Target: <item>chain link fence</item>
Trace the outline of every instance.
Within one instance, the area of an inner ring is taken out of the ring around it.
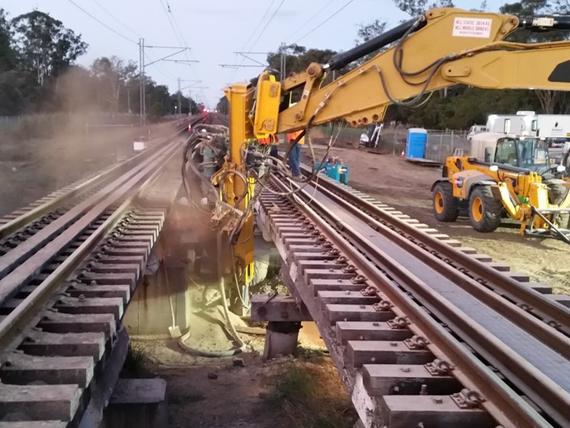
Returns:
[[[443,163],[448,156],[457,155],[470,155],[470,146],[467,136],[467,131],[447,130],[428,130],[428,139],[426,147],[425,159],[440,163]],[[398,156],[402,155],[405,151],[408,132],[408,128],[401,126],[387,127],[382,130],[381,137],[376,147],[370,147],[369,150],[376,151],[380,153],[391,153]],[[359,147],[360,135],[365,131],[370,137],[373,131],[365,128],[352,128],[348,127],[343,129],[339,136],[337,146],[343,147]],[[321,127],[323,136],[330,136],[330,128],[326,127]]]

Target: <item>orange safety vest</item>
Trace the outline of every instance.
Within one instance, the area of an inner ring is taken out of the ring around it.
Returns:
[[[267,137],[259,138],[258,139],[259,144],[263,145],[276,144],[279,142],[278,137],[276,134],[272,134]]]
[[[296,139],[298,135],[302,133],[302,130],[298,131],[287,133],[287,137],[286,138],[287,142],[291,143],[292,142]],[[305,137],[304,139],[304,137],[299,140],[298,144],[304,144]]]

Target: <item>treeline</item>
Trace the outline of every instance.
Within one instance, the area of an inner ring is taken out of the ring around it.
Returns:
[[[140,77],[137,65],[131,62],[126,62],[116,57],[104,57],[96,59],[90,67],[83,67],[76,64],[76,60],[87,51],[88,45],[78,34],[64,26],[62,22],[38,10],[9,19],[5,11],[0,8],[0,116],[6,116],[42,112],[77,112],[100,111],[110,113],[137,113],[140,107],[139,100]],[[147,114],[152,118],[174,113],[178,102],[178,94],[170,94],[167,86],[155,84],[148,76],[145,80]],[[197,112],[198,107],[195,101],[182,96],[182,113]]]
[[[514,113],[520,110],[532,110],[543,113],[570,114],[570,94],[565,92],[524,90],[486,90],[459,86],[434,93],[428,102],[421,108],[413,109],[396,106],[389,106],[385,119],[386,124],[392,121],[434,129],[466,129],[475,124],[485,124],[487,115],[494,113]],[[276,51],[269,54],[266,59],[270,69],[281,71],[281,57],[285,56],[286,74],[303,72],[312,61],[325,64],[338,52],[331,50],[311,49],[294,44],[287,46],[281,46]],[[523,0],[504,4],[501,8],[501,12],[525,17],[543,14],[570,14],[570,0]],[[394,0],[396,6],[411,16],[418,16],[428,8],[435,7],[453,7],[453,1],[449,0],[430,1],[426,0]],[[568,38],[569,32],[531,33],[522,30],[512,35],[511,40],[518,41],[540,42],[550,40],[562,40]],[[357,31],[355,45],[361,44],[375,37],[388,29],[385,22],[376,19],[372,22],[360,26]],[[227,110],[227,102],[223,97],[217,107],[222,111]],[[486,10],[486,2],[482,2],[480,10]],[[363,60],[369,59],[372,55]]]

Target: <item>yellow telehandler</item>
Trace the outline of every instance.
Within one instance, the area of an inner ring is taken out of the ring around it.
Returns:
[[[554,165],[550,162],[547,143],[535,137],[519,137],[484,133],[475,135],[471,141],[471,156],[453,156],[446,159],[443,169],[442,178],[436,181],[432,187],[434,215],[439,221],[450,222],[456,220],[461,210],[466,210],[473,228],[481,232],[492,232],[498,227],[505,216],[513,219],[520,224],[521,233],[555,236],[570,244],[570,232],[568,228],[568,219],[570,212],[570,182],[566,166],[562,164]]]

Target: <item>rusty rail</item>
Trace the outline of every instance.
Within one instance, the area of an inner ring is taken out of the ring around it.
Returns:
[[[552,295],[546,295],[518,281],[504,272],[494,268],[490,261],[482,261],[456,247],[449,245],[448,239],[441,239],[441,234],[430,234],[420,228],[414,223],[406,221],[407,216],[396,216],[393,210],[382,208],[371,202],[369,197],[361,192],[324,177],[319,177],[319,190],[335,201],[351,211],[355,215],[375,223],[375,228],[382,229],[387,233],[398,234],[407,239],[399,241],[406,249],[424,260],[432,260],[442,271],[449,272],[460,285],[465,286],[475,281],[493,290],[514,302],[522,309],[536,315],[550,326],[570,336],[570,309],[554,299]],[[303,171],[307,176],[310,170],[304,166]],[[455,268],[455,272],[449,269],[450,266]],[[434,260],[438,259],[448,266]],[[542,288],[539,284],[536,288]]]
[[[140,196],[160,178],[165,166],[179,150],[179,142],[171,138],[166,144],[125,167],[94,189],[89,186],[80,187],[91,189],[77,205],[63,212],[49,223],[0,257],[0,420],[7,419],[24,423],[31,421],[61,421],[75,425],[95,426],[127,353],[128,337],[121,324],[124,311],[143,273],[147,258],[165,221],[165,209],[146,206]],[[63,198],[71,197],[64,191]]]
[[[313,295],[314,288],[322,285],[314,275],[326,276],[326,272],[310,269],[315,266],[330,266],[330,277],[341,282],[361,276],[361,290],[373,290],[376,300],[373,306],[381,311],[368,313],[371,319],[397,319],[414,332],[419,349],[424,348],[453,369],[451,373],[468,392],[452,394],[456,403],[472,400],[465,408],[483,408],[504,426],[547,426],[552,423],[564,426],[570,422],[568,385],[564,378],[568,369],[568,338],[559,332],[462,273],[450,263],[445,263],[415,244],[409,245],[409,235],[402,236],[361,211],[353,209],[348,197],[339,198],[321,187],[315,188],[308,186],[294,195],[295,204],[274,195],[261,195],[264,215],[272,225],[276,241],[292,278],[290,286],[304,302],[317,322],[341,373],[347,365],[347,357],[358,355],[356,350],[372,344],[357,340],[341,346],[323,330],[330,329],[332,308],[325,303],[327,291],[321,288]],[[435,273],[448,275],[464,298],[481,306],[483,314],[493,314],[498,320],[495,326],[460,307],[457,299],[434,286],[434,276],[427,281],[421,276]],[[506,343],[505,334],[497,332],[508,327],[520,339],[529,339],[536,348],[529,352],[525,343]],[[537,356],[544,356],[545,360],[561,362],[559,378],[545,365],[537,364]],[[286,191],[298,186],[282,178],[272,183],[277,190]],[[295,250],[296,242],[314,242],[314,252],[304,253]],[[390,394],[383,394],[385,414],[396,415]],[[521,391],[533,400],[547,415],[539,414],[521,395]],[[428,263],[437,267],[425,271],[404,261],[414,259],[423,266]],[[371,307],[363,304],[360,311],[349,312],[349,316],[359,319]],[[355,389],[355,371],[351,375],[344,373],[349,385]],[[351,267],[352,272],[338,271],[341,259]],[[327,245],[341,255],[327,259]],[[354,301],[355,297],[346,295],[343,301]],[[329,319],[324,319],[321,310],[324,306]],[[378,357],[371,351],[371,361],[378,361]],[[302,229],[314,227],[313,235]],[[562,331],[569,325],[563,317]],[[321,300],[321,304],[311,304],[311,300]],[[384,240],[380,246],[378,238],[381,234]],[[494,373],[497,368],[505,379]],[[272,213],[272,207],[284,207]],[[355,288],[347,284],[347,293]],[[333,281],[329,286],[338,289]],[[370,377],[370,369],[363,370]],[[364,411],[360,418],[367,418]]]

